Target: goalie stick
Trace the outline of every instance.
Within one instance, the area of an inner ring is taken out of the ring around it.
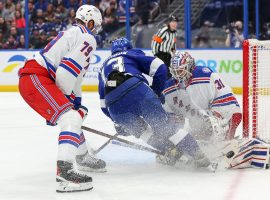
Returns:
[[[109,143],[110,141],[110,140],[114,140],[124,143],[137,149],[138,149],[154,153],[161,155],[163,155],[163,153],[155,149],[150,148],[142,145],[137,144],[127,140],[121,138],[115,137],[115,134],[114,136],[103,132],[101,131],[96,130],[85,126],[82,126],[81,128],[86,131],[99,135],[105,137],[110,138]]]

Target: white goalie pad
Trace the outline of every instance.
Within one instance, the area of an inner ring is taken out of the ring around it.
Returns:
[[[269,163],[269,144],[268,144],[261,140],[257,139],[244,139],[239,142],[239,150],[237,155],[235,156],[230,165],[230,168],[234,169],[251,168],[255,168],[264,169],[268,167]]]

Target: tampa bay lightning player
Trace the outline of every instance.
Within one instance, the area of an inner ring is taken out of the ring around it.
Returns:
[[[143,51],[137,49],[133,49],[131,43],[125,38],[113,40],[111,49],[112,55],[104,62],[99,75],[99,91],[101,102],[102,111],[113,120],[114,124],[126,131],[121,131],[117,128],[118,133],[128,132],[136,137],[141,138],[150,145],[165,153],[171,152],[171,149],[177,150],[174,156],[176,158],[181,155],[180,151],[186,153],[197,160],[202,160],[206,161],[206,168],[210,163],[209,161],[200,150],[195,140],[187,132],[181,131],[176,134],[174,129],[170,125],[167,114],[163,108],[159,96],[164,88],[165,83],[167,79],[167,69],[165,64],[158,58],[150,56],[146,56]],[[150,87],[148,82],[143,74],[147,74],[153,78],[152,86]],[[151,131],[146,131],[147,127],[151,127]]]

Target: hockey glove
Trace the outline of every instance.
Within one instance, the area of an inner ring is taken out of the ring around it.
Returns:
[[[88,112],[88,109],[84,106],[80,105],[77,110],[78,112],[81,116],[83,120],[84,122],[84,120],[87,116]]]
[[[51,126],[56,126],[58,124],[54,124],[47,120],[46,121],[46,125]]]

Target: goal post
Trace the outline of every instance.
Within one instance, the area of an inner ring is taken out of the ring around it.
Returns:
[[[270,143],[270,41],[261,41],[253,39],[243,41],[243,137],[258,137]]]

